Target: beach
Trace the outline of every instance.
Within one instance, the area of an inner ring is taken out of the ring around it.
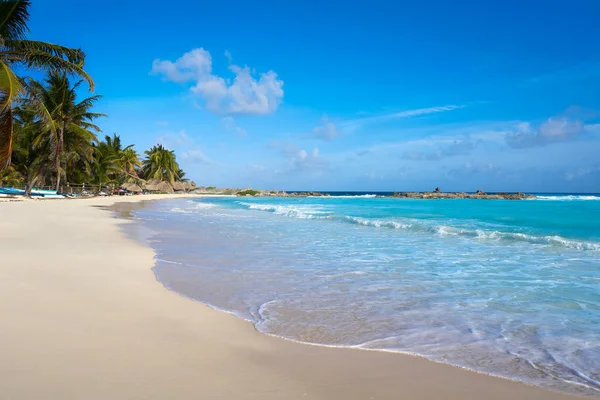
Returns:
[[[233,399],[494,399],[566,399],[578,397],[474,372],[408,355],[343,348],[331,348],[297,343],[260,333],[248,322],[171,292],[156,280],[152,268],[155,263],[153,250],[125,235],[121,226],[133,222],[113,217],[114,213],[106,208],[117,202],[133,202],[170,197],[157,195],[79,200],[0,202],[0,240],[2,259],[0,266],[0,315],[3,319],[0,334],[0,398],[5,399]]]

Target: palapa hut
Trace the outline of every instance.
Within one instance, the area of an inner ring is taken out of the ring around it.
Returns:
[[[129,192],[134,193],[141,193],[143,190],[140,186],[135,183],[129,182],[122,185],[121,184],[121,188],[124,189]]]
[[[176,192],[188,192],[195,189],[196,186],[194,182],[187,182],[177,181],[172,184],[173,188]]]
[[[159,179],[152,179],[148,181],[147,181],[144,187],[144,190],[151,192],[172,193],[174,193],[173,187],[170,183],[158,180]]]
[[[177,181],[172,184],[173,189],[177,192],[180,191],[185,191],[187,190],[187,186],[185,184],[186,182]]]

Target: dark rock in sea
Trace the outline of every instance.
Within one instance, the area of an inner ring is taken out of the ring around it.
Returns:
[[[488,194],[481,190],[479,190],[473,194],[462,192],[441,192],[437,190],[433,192],[398,192],[393,194],[392,197],[398,198],[421,199],[473,199],[496,200],[517,200],[535,198],[533,195],[526,195],[520,192],[516,193],[506,193]]]

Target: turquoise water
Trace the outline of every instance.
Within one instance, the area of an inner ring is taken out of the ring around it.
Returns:
[[[219,198],[183,199],[154,203],[134,215],[155,233],[151,242],[157,253],[156,273],[160,281],[175,291],[252,321],[259,331],[299,341],[328,345],[407,352],[474,370],[529,382],[543,387],[596,396],[600,396],[600,196],[544,196],[537,200],[517,201],[387,199],[366,197],[294,198]]]

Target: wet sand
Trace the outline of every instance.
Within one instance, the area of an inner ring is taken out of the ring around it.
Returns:
[[[71,200],[0,202],[0,318],[0,399],[353,399],[571,399],[579,397],[548,391],[516,382],[484,375],[406,355],[349,349],[319,347],[296,343],[258,333],[250,323],[169,292],[156,280],[152,271],[153,251],[125,235],[119,225],[133,222],[115,218],[105,207],[117,202],[132,202],[170,196],[131,197]]]

